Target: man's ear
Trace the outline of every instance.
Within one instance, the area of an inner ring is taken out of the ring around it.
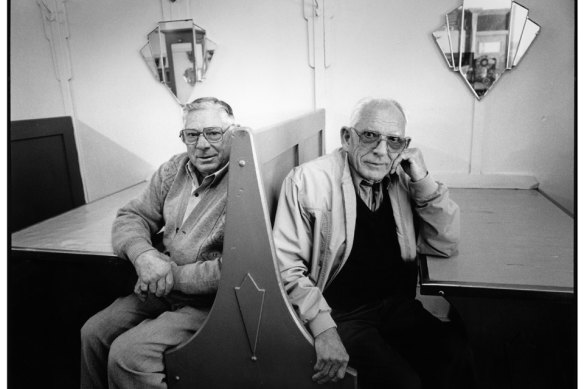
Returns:
[[[350,144],[351,136],[351,132],[349,128],[345,126],[343,126],[340,131],[341,143],[343,149],[347,150],[347,149]]]
[[[235,124],[233,123],[228,126],[228,130],[224,133],[224,136],[227,135],[231,138],[233,138],[234,137],[234,133],[237,129],[241,127],[239,124]]]

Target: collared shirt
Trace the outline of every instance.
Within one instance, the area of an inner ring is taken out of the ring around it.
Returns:
[[[225,174],[228,168],[228,163],[223,167],[214,173],[207,175],[200,184],[195,170],[190,161],[186,165],[187,172],[192,182],[192,190],[188,200],[187,208],[183,217],[182,223],[183,224],[204,195],[207,188],[208,188],[216,181],[222,178]]]
[[[380,181],[375,182],[370,180],[365,179],[349,164],[351,176],[356,192],[370,210],[375,211],[379,208],[383,200],[383,196],[382,185],[387,185],[388,176],[386,176]]]

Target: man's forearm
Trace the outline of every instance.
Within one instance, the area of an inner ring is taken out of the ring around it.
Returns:
[[[208,294],[216,292],[219,284],[221,264],[221,257],[213,260],[201,261],[180,266],[173,262],[172,267],[174,282],[174,290],[182,292],[186,294]]]
[[[133,263],[139,255],[149,250],[153,249],[151,240],[151,236],[159,231],[162,227],[164,222],[163,214],[163,205],[164,199],[161,188],[163,179],[162,174],[164,164],[153,176],[148,185],[140,195],[135,199],[131,201],[120,209],[117,214],[112,227],[112,246],[116,255],[127,258]]]
[[[449,192],[447,187],[432,180],[432,185],[425,184],[425,191],[418,191],[414,190],[415,208],[421,220],[418,243],[418,251],[423,254],[442,256],[450,256],[456,252],[460,236],[460,211],[458,205],[451,200],[449,196]],[[420,189],[415,187],[417,183],[414,183],[409,186],[418,190]],[[432,178],[427,176],[424,180],[428,181]],[[435,189],[432,191],[427,190],[433,186]]]
[[[148,251],[156,250],[148,239],[140,238],[135,238],[130,240],[126,240],[123,244],[118,245],[114,245],[114,253],[118,256],[126,258],[133,264],[140,255]]]

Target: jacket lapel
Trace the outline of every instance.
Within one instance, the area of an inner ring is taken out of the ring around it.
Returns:
[[[341,181],[345,215],[345,227],[346,245],[341,264],[341,268],[348,258],[352,249],[356,220],[356,194],[350,172],[346,153],[341,153],[344,161],[342,165],[342,176]]]

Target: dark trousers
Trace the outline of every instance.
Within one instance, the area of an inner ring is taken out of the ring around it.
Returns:
[[[349,365],[357,369],[359,385],[361,389],[374,388],[409,389],[420,388],[469,389],[475,386],[474,366],[472,355],[464,336],[451,325],[442,322],[425,310],[418,300],[402,298],[389,300],[360,307],[349,312],[341,312],[333,310],[332,315],[337,324],[337,329],[350,357]]]

